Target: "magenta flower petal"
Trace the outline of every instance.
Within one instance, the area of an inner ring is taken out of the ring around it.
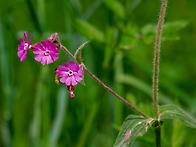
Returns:
[[[26,56],[27,52],[23,50],[20,50],[20,52],[19,50],[17,54],[20,59],[20,61],[24,61],[26,58]]]
[[[18,40],[22,43],[18,45],[18,53],[17,54],[20,59],[20,61],[24,61],[26,59],[27,53],[28,50],[31,42],[31,35],[29,40],[28,42],[28,37],[27,30],[24,34],[25,40],[21,38],[18,38]]]
[[[21,56],[20,61],[24,61],[26,59],[26,55],[28,54],[25,53]]]
[[[58,58],[58,56],[54,55],[52,57],[55,62]]]
[[[46,41],[41,41],[41,42],[44,47],[49,48],[48,43],[47,45]]]
[[[74,73],[75,80],[78,82],[79,82],[84,78],[82,77],[77,73]]]
[[[43,51],[35,49],[33,51],[34,54],[43,54]]]
[[[51,44],[51,48],[56,48],[56,45],[55,44]],[[59,51],[57,50],[53,50],[54,53],[59,54]]]
[[[17,39],[22,43],[25,43],[24,39],[20,38]]]
[[[69,71],[69,67],[67,67],[60,65],[58,68],[59,71],[67,71],[68,72]]]
[[[41,59],[41,64],[45,65],[46,61],[47,61],[45,56],[44,55]]]
[[[71,76],[70,79],[71,77],[71,83],[73,86],[77,85],[78,82],[76,81],[75,76]]]
[[[28,36],[27,31],[25,31],[24,36],[26,40],[28,40]]]
[[[68,72],[62,71],[56,71],[57,74],[58,72],[58,76],[61,77],[67,77],[68,76]]]
[[[81,69],[79,69],[78,72],[80,76],[83,76],[84,75],[84,71]]]
[[[70,77],[68,77],[65,82],[66,85],[71,85],[71,81],[72,81]]]
[[[74,71],[78,71],[79,69],[79,64],[75,64],[77,65],[72,66],[72,70]]]
[[[51,57],[52,56],[45,56],[46,60],[47,60],[47,64],[53,63],[53,61]]]
[[[18,52],[20,50],[24,50],[23,47],[24,49],[24,45],[20,44],[18,46]]]
[[[42,56],[41,55],[37,55],[36,57],[35,55],[35,60],[39,62],[41,62],[42,58]]]
[[[54,54],[52,51],[50,55],[52,57],[55,62],[58,58],[59,57],[55,55],[57,54]]]
[[[38,60],[36,61],[41,62],[41,64],[45,65],[45,63],[50,64],[57,60],[58,58],[59,57],[55,55],[59,54],[59,52],[56,47],[56,45],[52,44],[51,41],[47,40],[45,41],[41,41],[42,45],[40,43],[36,43],[36,49],[32,52],[35,54],[39,54],[38,58],[36,55],[35,60]]]
[[[69,64],[65,62],[61,63],[66,67],[69,67]]]
[[[70,69],[73,67],[74,67],[75,63],[74,61],[69,61]]]
[[[67,76],[63,76],[60,80],[62,83],[66,83],[67,77],[68,79],[68,73]]]
[[[21,58],[25,53],[25,51],[23,50],[21,50],[17,52],[18,57]]]
[[[66,81],[66,85],[73,85],[73,86],[77,85],[77,82],[73,76],[69,77],[68,77]]]
[[[59,72],[60,71],[69,71],[65,69],[67,68],[61,65],[58,67]]]
[[[84,74],[82,69],[79,69],[79,64],[75,64],[75,62],[74,61],[70,61],[69,64],[65,62],[63,62],[63,65],[60,65],[55,72],[58,73],[58,76],[63,78],[60,79],[61,82],[66,84],[68,86],[72,85],[73,86],[77,85],[77,83],[81,81],[82,79],[83,81],[83,74]]]
[[[31,36],[30,34],[29,43],[28,41],[29,45],[31,41],[32,41]]]
[[[36,45],[37,49],[35,50],[44,51],[45,51],[44,47],[39,43],[36,43]],[[36,54],[35,52],[34,54]]]

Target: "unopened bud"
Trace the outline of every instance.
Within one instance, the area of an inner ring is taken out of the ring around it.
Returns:
[[[75,97],[75,93],[74,95],[73,91],[70,92],[70,97],[73,99]]]
[[[57,33],[55,33],[53,34],[49,37],[49,39],[52,43],[53,42],[54,42],[58,34]]]
[[[55,71],[55,84],[56,82],[59,86],[58,74],[56,71],[57,69]]]
[[[36,46],[36,44],[32,44],[34,45],[30,45],[29,48],[34,50],[34,49],[38,48]]]
[[[68,86],[67,87],[67,88],[70,93],[70,97],[73,99],[75,96],[74,92],[73,94],[75,88],[72,84]]]

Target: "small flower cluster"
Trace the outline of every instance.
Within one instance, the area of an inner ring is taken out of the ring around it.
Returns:
[[[33,44],[35,45],[30,45],[30,44],[32,40],[30,35],[30,39],[28,40],[27,32],[24,33],[25,40],[24,40],[21,38],[19,38],[19,41],[22,43],[18,45],[18,56],[20,59],[20,61],[24,61],[25,60],[27,55],[27,51],[30,49],[33,49],[33,53],[39,55],[35,56],[35,60],[42,63],[44,66],[46,62],[48,64],[52,63],[58,59],[59,58],[55,55],[59,54],[59,52],[56,47],[57,46],[50,41],[51,40],[41,41],[42,45],[39,43]]]
[[[29,40],[28,39],[28,35],[26,31],[24,34],[25,40],[24,40],[21,38],[19,38],[19,41],[22,43],[18,45],[18,52],[17,54],[20,59],[20,61],[24,61],[26,59],[27,53],[29,49],[32,49],[34,54],[38,54],[35,58],[36,61],[41,62],[41,64],[45,65],[45,63],[49,64],[52,63],[58,59],[59,49],[58,45],[52,42],[54,42],[57,35],[55,34],[51,35],[51,36],[48,40],[44,41],[41,41],[41,45],[40,43],[38,43],[31,45],[30,44],[32,40],[31,38],[31,34]],[[77,64],[73,61],[69,61],[69,64],[65,62],[61,63],[64,64],[59,66],[58,67],[55,71],[55,80],[57,84],[59,84],[58,77],[62,77],[60,79],[61,82],[66,84],[67,86],[67,88],[70,93],[70,97],[73,98],[75,97],[74,91],[75,87],[78,83],[79,82],[83,80],[84,71],[81,69],[78,63]]]

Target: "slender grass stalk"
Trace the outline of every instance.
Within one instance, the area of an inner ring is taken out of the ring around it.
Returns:
[[[58,141],[60,137],[63,125],[63,122],[66,115],[66,109],[68,101],[66,90],[64,87],[61,87],[58,92],[58,97],[57,95],[58,100],[57,105],[56,116],[54,120],[51,128],[50,133],[48,137],[48,147],[53,147],[58,146]]]
[[[154,115],[155,119],[158,119],[159,113],[158,96],[158,89],[159,71],[160,53],[161,39],[162,31],[165,15],[167,4],[167,0],[162,0],[161,8],[158,22],[156,36],[155,46],[154,53],[154,58],[153,75],[153,92],[152,90],[153,99]],[[160,123],[156,128],[155,126],[156,143],[156,147],[161,147],[161,128]]]
[[[81,147],[85,146],[85,143],[89,141],[87,141],[88,139],[89,133],[91,130],[92,125],[98,111],[99,105],[98,103],[94,103],[92,109],[88,115],[86,119],[85,124],[81,132],[77,145],[77,147]]]

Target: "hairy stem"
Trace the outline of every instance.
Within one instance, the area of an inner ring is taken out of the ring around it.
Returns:
[[[162,31],[164,20],[167,3],[167,0],[162,0],[162,2],[160,14],[157,27],[156,37],[154,53],[154,58],[153,75],[153,87],[152,94],[153,98],[154,112],[154,116],[157,120],[158,118],[159,113],[158,96],[158,88],[159,72],[159,67],[160,51],[161,39]]]
[[[154,53],[154,58],[153,75],[153,87],[152,94],[153,98],[154,114],[155,119],[158,119],[159,113],[158,95],[158,89],[159,71],[160,53],[161,39],[162,31],[165,15],[167,4],[167,0],[162,0],[161,8],[158,22],[156,36],[155,46]],[[155,128],[156,142],[156,147],[161,147],[161,127],[159,124],[159,126]]]
[[[111,93],[120,100],[124,103],[130,107],[134,110],[138,112],[140,114],[146,118],[148,118],[145,114],[136,108],[122,97],[120,96],[116,93],[110,88],[106,85],[99,79],[88,70],[84,64],[83,66],[84,68],[89,75],[94,78],[97,82]]]
[[[98,78],[87,69],[83,62],[79,63],[81,64],[86,72],[93,78],[102,86],[116,97],[124,103],[140,114],[146,118],[148,118],[148,116],[147,116],[142,112],[127,101],[122,97],[120,96],[116,93],[110,88],[106,85]],[[65,52],[71,57],[75,60],[77,59],[69,52],[67,48],[60,44],[60,48],[64,49]]]

